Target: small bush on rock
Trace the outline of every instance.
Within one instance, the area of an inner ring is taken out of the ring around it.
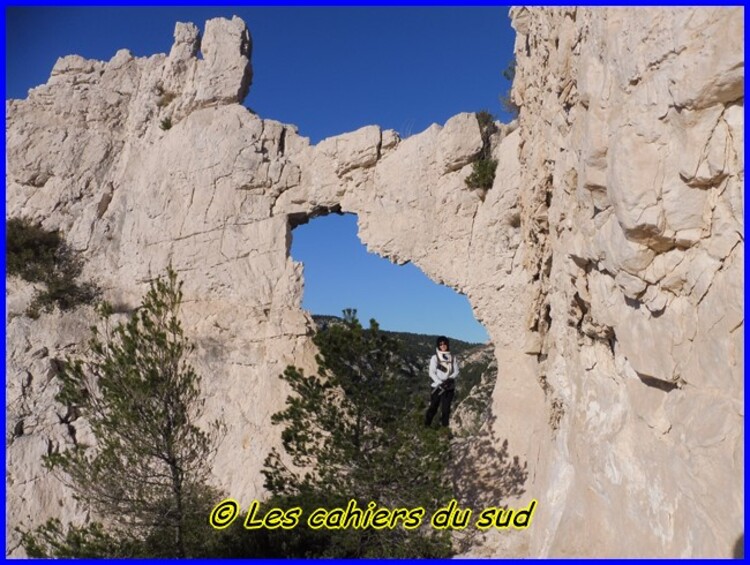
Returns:
[[[486,136],[488,131],[490,135],[496,131],[495,120],[495,116],[486,110],[482,110],[475,114],[482,134],[483,142]]]
[[[479,159],[473,163],[473,172],[465,180],[467,187],[474,189],[490,189],[493,184],[497,165],[497,161],[493,159]]]
[[[473,171],[465,180],[466,186],[472,189],[480,189],[487,190],[491,188],[494,181],[495,173],[497,165],[497,161],[491,158],[491,137],[497,130],[495,123],[495,116],[485,110],[475,113],[480,128],[483,145],[477,160],[473,162]]]
[[[48,231],[24,218],[12,218],[7,221],[6,228],[6,265],[8,275],[18,276],[29,282],[44,282],[50,273],[54,269],[56,252],[63,243],[58,231]]]
[[[79,305],[91,303],[98,294],[98,290],[93,284],[76,282],[83,266],[80,256],[70,248],[57,230],[49,231],[25,218],[10,218],[6,226],[6,258],[8,275],[17,276],[28,282],[42,284],[44,288],[38,292],[27,309],[27,315],[36,319],[42,311],[49,311],[56,305],[62,310],[71,309]]]

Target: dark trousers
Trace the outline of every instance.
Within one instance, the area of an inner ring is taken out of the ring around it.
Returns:
[[[454,389],[446,390],[441,393],[439,388],[432,392],[430,399],[430,404],[425,415],[425,425],[430,426],[440,404],[441,407],[441,426],[448,426],[451,406],[455,391]]]

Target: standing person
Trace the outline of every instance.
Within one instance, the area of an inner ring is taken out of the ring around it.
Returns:
[[[436,343],[436,353],[431,358],[429,368],[432,389],[429,407],[425,415],[425,424],[429,428],[440,404],[441,407],[441,425],[447,428],[449,421],[451,404],[455,393],[455,380],[459,373],[458,359],[449,352],[449,341],[447,337],[439,336]]]

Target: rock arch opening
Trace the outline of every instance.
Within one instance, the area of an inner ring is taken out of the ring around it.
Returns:
[[[311,214],[290,216],[290,240],[289,251],[292,258],[304,265],[304,286],[302,307],[313,315],[340,315],[344,308],[356,308],[362,320],[376,319],[385,330],[436,336],[443,334],[471,345],[489,344],[487,330],[474,318],[468,298],[443,285],[433,282],[412,263],[397,265],[367,250],[357,236],[357,214],[341,212],[340,206],[328,209],[318,208]]]
[[[358,235],[358,215],[335,208],[316,207],[311,213],[294,215],[289,218],[289,253],[292,259],[303,264],[302,308],[312,315],[318,327],[330,321],[329,316],[341,316],[343,308],[356,308],[362,323],[374,317],[385,331],[394,331],[406,344],[406,364],[410,365],[415,379],[423,379],[425,410],[429,399],[429,382],[427,365],[434,349],[436,335],[446,334],[452,339],[452,350],[457,353],[462,365],[450,420],[453,435],[450,467],[454,492],[460,505],[477,510],[495,504],[498,500],[517,499],[525,494],[528,475],[527,462],[511,452],[508,440],[499,436],[494,414],[493,396],[498,377],[497,353],[484,328],[475,318],[467,297],[446,286],[433,282],[410,262],[398,265],[366,249]],[[421,323],[411,323],[417,317]]]

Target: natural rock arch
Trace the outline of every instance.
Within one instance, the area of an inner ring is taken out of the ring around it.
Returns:
[[[484,327],[476,321],[467,298],[454,290],[430,280],[417,267],[406,262],[399,265],[381,256],[368,252],[358,236],[358,215],[335,208],[321,209],[310,215],[290,216],[289,256],[295,261],[303,264],[304,292],[302,301],[306,311],[312,314],[340,316],[344,308],[356,308],[361,323],[366,323],[373,315],[383,329],[401,332],[435,335],[446,332],[456,339],[478,345],[487,345],[489,338]],[[420,300],[413,302],[414,292],[422,295]]]

